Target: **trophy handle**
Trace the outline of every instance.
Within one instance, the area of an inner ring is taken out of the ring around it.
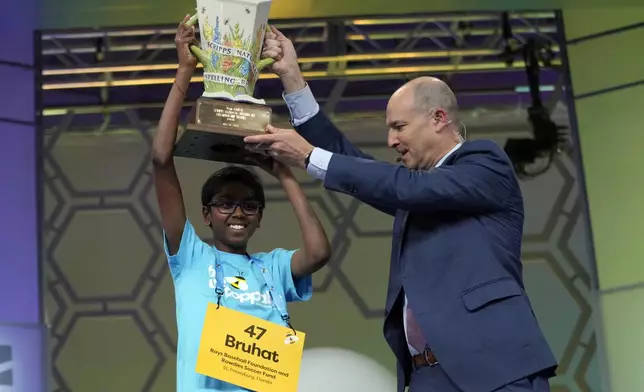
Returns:
[[[260,71],[267,67],[268,66],[272,65],[275,61],[274,59],[270,58],[266,58],[261,60],[257,63],[257,70]]]
[[[262,59],[257,63],[256,67],[259,72],[268,66],[272,65],[275,61],[274,59],[270,58],[264,58],[266,59]],[[266,28],[266,32],[271,32],[271,30],[269,26],[267,24]]]
[[[208,65],[209,58],[208,58],[207,54],[196,45],[190,45],[189,48],[192,53],[204,67]],[[185,24],[188,26],[195,26],[198,21],[198,14],[196,13],[191,16]]]
[[[186,23],[187,26],[194,26],[197,24],[198,20],[198,14],[196,13],[193,15],[192,15]]]
[[[200,48],[196,45],[190,45],[190,48],[189,46],[191,52],[204,67],[205,69],[209,64],[210,59],[207,54]]]

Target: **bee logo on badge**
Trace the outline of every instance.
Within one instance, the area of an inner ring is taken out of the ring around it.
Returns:
[[[244,291],[248,290],[248,284],[245,278],[241,276],[235,276],[233,277],[226,277],[225,280],[230,286],[238,290],[240,290]]]
[[[284,342],[286,345],[297,343],[295,342],[299,341],[299,337],[291,333],[287,333]]]

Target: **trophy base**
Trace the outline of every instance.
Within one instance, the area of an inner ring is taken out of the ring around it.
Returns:
[[[272,110],[267,106],[236,102],[202,97],[198,99],[195,114],[195,121],[187,125],[186,129],[177,142],[174,153],[175,156],[220,162],[249,165],[256,165],[255,160],[264,160],[268,157],[257,149],[249,151],[243,140],[245,137],[264,133],[266,127],[270,122]]]

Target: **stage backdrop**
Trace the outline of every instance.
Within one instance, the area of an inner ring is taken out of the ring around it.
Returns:
[[[632,150],[641,139],[642,110],[635,104],[642,101],[642,58],[633,49],[639,44],[644,7],[596,8],[599,2],[559,1],[443,1],[424,3],[408,0],[396,2],[395,11],[389,1],[377,0],[358,2],[276,0],[270,17],[319,17],[340,14],[365,14],[440,10],[557,8],[566,5],[566,32],[571,44],[571,66],[588,187],[599,269],[607,350],[613,374],[612,385],[606,385],[602,391],[631,392],[644,384],[637,355],[644,346],[640,305],[642,274],[639,205],[636,168],[641,167],[641,153]],[[49,147],[59,155],[48,159],[48,239],[48,308],[55,330],[56,380],[91,380],[107,362],[96,363],[96,355],[82,347],[103,342],[101,333],[134,337],[140,341],[141,358],[152,360],[140,385],[166,385],[159,379],[168,376],[167,363],[172,361],[171,339],[160,325],[171,325],[154,310],[165,283],[156,234],[149,202],[145,202],[150,186],[142,166],[128,166],[95,152],[64,164],[61,151],[82,149],[63,147],[74,142],[61,140]],[[550,203],[548,187],[525,184],[545,194],[527,205],[535,212],[527,226],[526,250],[537,244],[543,254],[569,253],[567,257],[552,256],[562,267],[558,276],[570,277],[567,286],[571,305],[557,317],[572,317],[573,334],[547,327],[544,312],[563,307],[561,301],[539,305],[545,300],[537,300],[537,310],[552,342],[555,336],[568,336],[567,344],[555,344],[560,354],[572,359],[562,367],[569,390],[587,390],[588,374],[599,377],[591,360],[596,340],[587,317],[590,300],[578,293],[587,291],[590,268],[580,275],[568,265],[591,265],[592,255],[576,256],[585,263],[565,261],[587,248],[578,242],[573,247],[561,228],[579,220],[580,198],[568,195],[566,200],[575,200],[577,210],[530,207]],[[187,1],[133,1],[104,4],[68,0],[60,2],[42,1],[40,8],[40,28],[58,28],[171,23],[194,5]],[[323,277],[315,281],[326,294],[318,295],[312,304],[328,299],[337,315],[344,314],[342,308],[372,309],[348,268],[350,252],[343,256],[342,267],[333,269],[328,287]],[[353,222],[368,221],[367,230],[388,228],[387,219],[353,205],[311,188],[309,192],[318,194],[332,214],[353,214]],[[101,358],[111,355],[124,365],[115,375],[132,372],[135,383],[141,369],[128,367],[130,358],[137,365],[139,358],[124,356],[117,345],[106,343]],[[382,258],[382,252],[372,248],[361,224],[352,224],[342,234],[354,245],[365,241],[364,249]],[[358,271],[367,280],[382,268],[362,251],[354,253],[372,268]],[[110,289],[105,281],[115,281],[104,264],[115,266],[113,272],[123,285],[141,289],[126,291]],[[574,178],[572,170],[554,182],[577,192],[581,179],[564,182],[561,178]],[[526,251],[528,282],[533,270],[540,268],[552,275],[557,267],[535,267],[530,261],[535,253]],[[7,30],[18,31],[13,26],[23,27],[26,11],[8,19]],[[391,361],[383,344],[379,346],[362,346],[362,352],[377,350],[381,361]],[[380,321],[365,318],[375,311],[362,314],[374,335],[379,337]],[[102,246],[119,253],[105,261],[93,246]],[[147,263],[157,265],[155,274],[139,279],[135,273],[144,271]],[[146,243],[128,248],[112,240],[115,232],[132,243]],[[64,258],[64,241],[89,235],[88,243],[67,243],[68,258]],[[102,177],[73,177],[81,165],[86,173]],[[351,324],[339,326],[344,337],[353,329]],[[148,149],[140,134],[132,143],[143,143],[138,152]],[[95,278],[86,278],[87,271],[76,272],[77,267],[94,271]],[[369,335],[364,331],[350,342],[360,347],[360,337]],[[147,246],[140,262],[136,253],[139,246]],[[341,234],[345,226],[327,221]],[[349,300],[336,302],[331,294],[339,292],[338,296]],[[113,373],[97,379],[115,381]],[[110,311],[111,317],[88,317]],[[211,169],[195,170],[203,178]],[[136,344],[119,343],[136,352]],[[384,293],[373,294],[378,305]],[[108,168],[125,174],[113,177]],[[316,305],[298,312],[314,312]],[[540,225],[550,230],[533,230]],[[317,324],[310,320],[313,333]],[[131,152],[133,161],[141,158]],[[578,251],[563,252],[559,248]],[[97,145],[105,141],[92,140]]]
[[[569,10],[564,13],[564,17],[576,116],[578,125],[597,265],[602,324],[606,349],[605,357],[611,378],[603,390],[615,392],[641,391],[644,385],[641,354],[644,350],[644,313],[641,308],[644,301],[644,243],[642,239],[642,224],[644,217],[642,206],[643,183],[641,169],[644,165],[644,158],[640,148],[644,143],[644,110],[644,53],[641,49],[644,38],[644,6]]]
[[[149,164],[149,148],[154,126],[140,123],[136,112],[127,112],[132,128],[98,134],[74,132],[74,117],[67,117],[47,138],[45,153],[45,248],[46,298],[53,356],[53,389],[60,388],[74,392],[152,391],[171,392],[175,387],[175,356],[176,334],[173,286],[162,249],[161,232]],[[545,175],[522,183],[526,206],[524,254],[525,281],[539,320],[561,364],[553,391],[601,392],[596,355],[596,340],[592,316],[594,305],[590,295],[592,261],[586,250],[586,220],[574,163],[563,155]],[[304,175],[299,176],[334,246],[333,263],[314,276],[315,293],[311,302],[291,306],[294,325],[307,332],[307,347],[340,347],[372,358],[394,374],[394,359],[382,335],[383,312],[389,261],[392,219],[346,196],[328,192]],[[280,188],[272,178],[260,173],[267,189],[268,203],[263,223],[253,242],[253,250],[269,250],[275,247],[298,248],[301,236],[294,215]],[[205,239],[210,235],[200,221],[200,189],[205,179],[221,165],[180,158],[177,163],[189,216]],[[385,146],[385,132],[372,129],[348,133],[368,153],[386,161],[394,158]]]

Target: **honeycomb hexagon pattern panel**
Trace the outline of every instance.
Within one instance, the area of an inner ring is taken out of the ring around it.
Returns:
[[[176,331],[173,286],[162,249],[161,229],[151,176],[149,154],[154,126],[140,123],[136,111],[125,112],[132,124],[128,129],[110,130],[100,134],[74,129],[74,115],[65,116],[45,139],[45,212],[44,216],[45,300],[51,340],[52,391],[88,392],[141,391],[170,392],[175,390]],[[592,261],[587,250],[587,226],[574,163],[568,156],[561,156],[544,175],[522,183],[526,208],[526,216],[523,260],[526,285],[539,320],[560,362],[559,376],[553,380],[553,391],[600,392],[593,313],[594,305],[591,293]],[[383,309],[386,292],[392,219],[345,195],[329,192],[302,172],[297,174],[334,247],[333,261],[314,277],[315,294],[310,302],[292,305],[292,317],[299,328],[308,332],[307,347],[343,347],[371,357],[393,371],[395,361],[382,336]],[[265,185],[268,203],[262,225],[253,241],[253,250],[300,247],[300,233],[294,214],[279,185],[269,176],[258,172]],[[205,240],[209,234],[200,223],[200,191],[203,181],[222,164],[178,158],[177,163],[188,214]],[[369,154],[385,160],[393,159],[379,133],[361,147]]]

